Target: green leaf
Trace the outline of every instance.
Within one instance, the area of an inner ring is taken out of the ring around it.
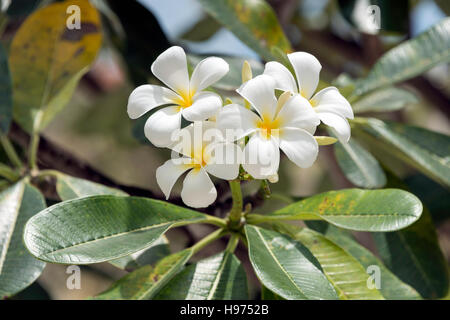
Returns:
[[[440,183],[450,186],[450,137],[446,135],[434,132],[421,128],[388,121],[384,122],[377,119],[369,118],[362,121],[356,121],[354,122],[359,138],[366,140],[375,149],[372,151],[376,152],[375,147],[382,152],[386,152],[395,157],[404,161],[426,175]]]
[[[13,81],[13,118],[28,132],[32,132],[35,118],[38,114],[42,121],[36,124],[36,131],[42,130],[70,99],[78,81],[87,70],[99,51],[101,44],[101,26],[98,11],[86,0],[81,0],[76,3],[80,7],[81,17],[81,29],[68,29],[66,22],[70,22],[70,15],[65,11],[73,3],[70,1],[58,2],[38,10],[28,17],[17,32],[12,42],[10,50],[10,68]],[[48,19],[51,15],[52,19]]]
[[[182,35],[179,37],[182,39],[196,42],[205,41],[212,37],[216,32],[220,30],[221,26],[215,19],[210,16],[206,16],[198,21],[196,24]]]
[[[388,88],[377,90],[367,94],[351,104],[354,112],[356,113],[373,112],[388,112],[400,110],[409,104],[414,104],[418,102],[416,96],[410,92],[406,90],[393,87],[388,87]]]
[[[28,253],[22,241],[23,229],[27,220],[37,212],[45,208],[45,201],[41,193],[35,188],[21,180],[12,186],[0,193],[0,298],[10,296],[24,289],[36,280],[41,273],[45,266],[45,263],[36,259]]]
[[[113,260],[108,262],[119,268],[124,270],[131,271],[143,266],[148,265],[152,265],[166,256],[170,255],[170,250],[169,243],[166,237],[162,236],[151,244],[149,248],[139,251],[127,256]]]
[[[242,41],[261,56],[265,60],[273,60],[274,56],[271,52],[271,47],[276,46],[286,52],[291,50],[290,44],[277,20],[275,13],[267,2],[262,0],[218,0],[214,1],[206,0],[200,0],[202,7],[213,17],[237,36]]]
[[[210,218],[209,216],[162,201],[136,197],[123,197],[107,195],[102,195],[71,200],[56,204],[42,211],[27,222],[24,233],[24,241],[29,251],[39,259],[51,262],[69,264],[87,264],[101,262],[119,258],[147,248],[170,228],[182,224],[205,221]]]
[[[261,300],[286,300],[284,299],[267,288],[263,285],[261,285]]]
[[[246,275],[243,267],[235,255],[229,252],[222,252],[193,264],[188,266],[170,281],[158,294],[154,299],[167,300],[248,300],[248,292]]]
[[[421,299],[421,297],[416,290],[403,282],[396,276],[375,256],[368,250],[355,241],[347,232],[332,226],[329,226],[325,234],[327,238],[331,240],[359,261],[359,262],[366,270],[370,267],[378,267],[380,271],[380,282],[381,288],[379,289],[384,298],[391,300],[414,300]]]
[[[429,29],[413,39],[406,41],[390,50],[381,57],[372,68],[367,77],[358,81],[356,87],[355,94],[360,95],[375,89],[391,85],[398,82],[412,78],[428,70],[437,64],[450,61],[450,18],[447,17]]]
[[[0,134],[4,134],[8,133],[10,124],[12,117],[12,86],[10,73],[9,69],[7,53],[5,49],[1,43],[0,45]]]
[[[397,189],[368,190],[356,189],[344,189],[344,190],[325,192],[292,204],[285,207],[270,214],[262,216],[251,214],[247,216],[250,223],[269,221],[292,220],[317,220],[322,219],[341,228],[363,231],[391,231],[403,228],[413,223],[420,217],[422,210],[422,205],[419,199],[409,192]]]
[[[152,299],[166,283],[175,276],[180,271],[190,258],[194,252],[190,249],[186,249],[166,257],[157,263],[155,267],[148,265],[138,269],[136,271],[132,272],[112,285],[111,288],[97,296],[93,299],[102,300],[120,300],[124,299],[129,300],[143,300]]]
[[[112,188],[96,183],[86,180],[74,177],[58,172],[56,175],[57,180],[56,185],[56,189],[59,197],[64,201],[78,198],[83,197],[95,195],[107,195],[126,196],[127,194],[120,190]]]
[[[263,73],[264,68],[263,64],[258,61],[249,59],[245,59],[233,57],[225,57],[221,56],[229,65],[229,72],[221,79],[217,82],[212,85],[213,88],[224,90],[233,91],[240,87],[242,83],[242,67],[245,60],[246,60],[250,63],[252,70],[253,77]],[[194,65],[201,61],[205,56],[188,55],[188,60]]]
[[[448,267],[445,259],[440,249],[436,232],[430,216],[426,209],[418,222],[406,229],[395,232],[374,234],[374,238],[380,255],[387,267],[403,281],[415,288],[422,296],[427,299],[444,297],[447,293],[449,288],[449,280]]]
[[[339,166],[349,181],[359,187],[370,189],[383,187],[386,183],[386,177],[377,160],[353,138],[351,138],[348,143],[336,142],[334,146],[335,155]]]
[[[349,300],[382,300],[384,296],[375,288],[369,288],[368,283],[370,277],[363,266],[353,257],[340,247],[319,233],[309,229],[281,223],[275,224],[275,229],[280,232],[285,233],[305,245],[319,262],[325,274],[336,290],[339,295],[340,299]]]
[[[275,293],[286,299],[339,299],[333,287],[321,270],[317,261],[305,247],[301,244],[288,237],[277,232],[264,229],[250,225],[246,225],[245,228],[249,249],[249,256],[255,272],[262,284]]]

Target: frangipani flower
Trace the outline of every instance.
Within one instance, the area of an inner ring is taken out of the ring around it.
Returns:
[[[182,116],[189,121],[202,121],[215,115],[222,106],[222,101],[219,95],[212,92],[202,91],[225,75],[229,69],[227,62],[217,57],[209,57],[199,62],[195,68],[190,79],[187,66],[187,61],[185,53],[181,47],[174,46],[161,53],[151,66],[152,73],[171,89],[156,85],[142,85],[136,88],[129,97],[127,110],[130,118],[135,119],[155,108],[162,105],[169,105],[157,111],[149,117],[145,125],[145,135],[155,146],[166,147],[173,142],[170,140],[171,134],[174,130],[180,129]]]
[[[227,142],[224,139],[221,131],[216,128],[214,122],[205,121],[203,122],[196,122],[182,129],[178,133],[177,143],[169,146],[174,152],[183,156],[176,158],[172,157],[156,170],[156,176],[157,182],[167,199],[175,183],[184,172],[189,171],[184,179],[181,194],[181,198],[186,205],[196,208],[206,207],[214,202],[217,196],[217,192],[215,187],[208,174],[210,174],[221,179],[230,180],[237,178],[239,171],[241,153],[241,149],[233,143]]]
[[[264,74],[273,77],[276,82],[276,88],[281,90],[299,94],[303,97],[307,99],[322,122],[334,129],[338,137],[342,141],[347,142],[350,137],[350,126],[346,118],[353,119],[354,115],[351,107],[349,103],[339,92],[337,88],[333,87],[328,87],[318,92],[313,96],[319,82],[319,75],[321,68],[320,62],[311,54],[304,52],[296,52],[287,55],[296,75],[297,83],[289,70],[279,62],[268,62],[265,66]]]
[[[277,100],[275,94],[275,81],[271,76],[261,75],[244,83],[237,91],[242,96],[251,104],[258,114],[239,105],[233,104],[224,106],[217,117],[218,127],[223,130],[231,129],[242,132],[233,138],[239,139],[250,134],[250,138],[245,148],[243,166],[245,170],[255,178],[260,179],[271,177],[277,173],[280,155],[279,148],[286,154],[289,159],[297,165],[304,168],[312,165],[318,155],[318,144],[313,136],[316,126],[321,122],[307,100],[298,94],[291,97],[290,93],[284,94]]]

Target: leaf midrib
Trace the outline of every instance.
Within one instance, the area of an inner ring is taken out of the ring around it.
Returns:
[[[257,228],[254,228],[260,238],[261,238],[262,242],[276,263],[287,277],[294,285],[303,296],[308,299],[307,295],[303,293],[303,292],[298,286],[289,274],[279,262],[275,255],[273,253],[268,246],[265,239]]]
[[[18,198],[18,203],[19,203],[17,207],[16,213],[14,216],[13,222],[11,223],[11,227],[9,235],[6,239],[5,245],[3,247],[2,254],[0,257],[0,274],[1,274],[4,264],[6,260],[7,252],[11,243],[12,238],[16,225],[18,217],[20,212],[22,200],[25,192],[25,185],[23,182],[19,182],[21,185],[21,193],[19,197]]]
[[[377,185],[376,182],[377,182],[375,176],[372,180],[372,177],[368,171],[365,167],[364,164],[359,161],[360,158],[358,157],[352,148],[351,148],[349,143],[341,143],[341,146],[346,150],[350,157],[356,165],[365,178],[369,181],[370,185],[368,186],[373,187]]]
[[[101,241],[112,238],[119,237],[124,235],[133,233],[141,231],[146,231],[166,225],[168,225],[168,229],[175,224],[180,221],[194,221],[201,220],[204,218],[199,218],[193,219],[195,218],[188,220],[181,219],[173,221],[153,225],[135,229],[128,231],[123,232],[114,234],[112,235],[80,243],[78,243],[74,245],[65,247],[55,250],[44,252],[40,254],[44,254],[42,255],[54,254],[57,252],[61,252],[65,250],[69,250],[75,247],[93,243],[94,242]]]

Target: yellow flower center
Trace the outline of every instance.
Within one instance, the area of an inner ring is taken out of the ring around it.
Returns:
[[[192,150],[191,155],[192,162],[190,164],[193,168],[198,169],[207,165],[207,164],[210,159],[210,155],[205,152],[205,145],[200,145],[202,146],[198,146]]]
[[[280,122],[277,118],[273,120],[270,116],[264,116],[263,115],[262,120],[258,120],[257,125],[257,127],[262,130],[260,131],[262,135],[262,136],[268,139],[273,135],[278,135],[279,133],[273,131],[277,130],[278,131],[280,126]]]
[[[179,91],[178,93],[180,97],[174,100],[174,103],[180,107],[180,109],[184,109],[189,107],[192,105],[194,92],[185,91],[183,90],[184,91]]]

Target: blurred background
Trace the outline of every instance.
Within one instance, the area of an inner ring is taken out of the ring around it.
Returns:
[[[203,55],[216,55],[234,57],[237,67],[245,59],[250,60],[255,74],[261,73],[264,63],[256,53],[204,12],[198,0],[171,0],[111,1],[92,0],[103,16],[104,37],[102,49],[89,73],[85,75],[69,104],[45,130],[41,153],[41,167],[52,167],[77,176],[101,182],[107,181],[158,197],[162,196],[155,180],[155,171],[168,157],[169,152],[154,147],[144,140],[142,128],[146,118],[135,121],[129,120],[126,110],[128,96],[136,86],[146,83],[156,83],[150,72],[150,65],[158,54],[174,44],[184,47],[194,64]],[[399,43],[424,31],[448,15],[450,11],[450,1],[417,0],[413,1],[376,1],[381,10],[381,30],[372,33],[358,18],[358,10],[366,10],[369,0],[344,1],[322,0],[273,0],[269,1],[295,51],[307,51],[315,55],[323,65],[321,80],[330,83],[343,72],[353,77],[362,76],[385,51]],[[386,113],[377,113],[378,118],[405,122],[449,135],[450,91],[449,64],[442,64],[435,67],[423,75],[408,81],[402,85],[418,98],[402,110]],[[352,186],[342,173],[333,156],[333,147],[321,147],[318,160],[310,169],[300,169],[284,158],[281,165],[280,183],[270,185],[273,196],[255,211],[262,212],[285,205],[290,201],[326,190],[346,188]],[[123,276],[126,272],[106,263],[82,268],[81,290],[68,290],[65,285],[67,277],[65,266],[48,264],[39,280],[19,295],[20,298],[35,297],[58,299],[79,299],[94,295],[106,289],[112,281]],[[450,221],[445,222],[442,217],[449,211],[449,192],[424,176],[392,160],[392,168],[409,182],[414,193],[423,195],[437,225],[440,244],[446,257],[450,262]],[[2,1],[2,6],[12,17],[4,27],[3,41],[9,42],[28,14],[52,1]],[[192,243],[210,231],[209,227],[189,227],[172,230],[168,234],[172,252]],[[258,203],[258,183],[250,182],[244,186],[246,195]],[[219,205],[227,208],[229,198],[227,187],[219,187]],[[364,246],[373,249],[372,239],[367,234],[361,233],[356,235]],[[238,67],[235,73],[231,73],[223,81],[224,87],[240,76]],[[202,252],[203,257],[221,249],[219,243]],[[178,183],[173,194],[175,199],[181,188]],[[224,214],[213,208],[208,208],[209,213]],[[227,90],[226,95],[237,101],[237,97]],[[251,285],[253,296],[257,295],[255,287]],[[254,274],[248,281],[255,283]]]

